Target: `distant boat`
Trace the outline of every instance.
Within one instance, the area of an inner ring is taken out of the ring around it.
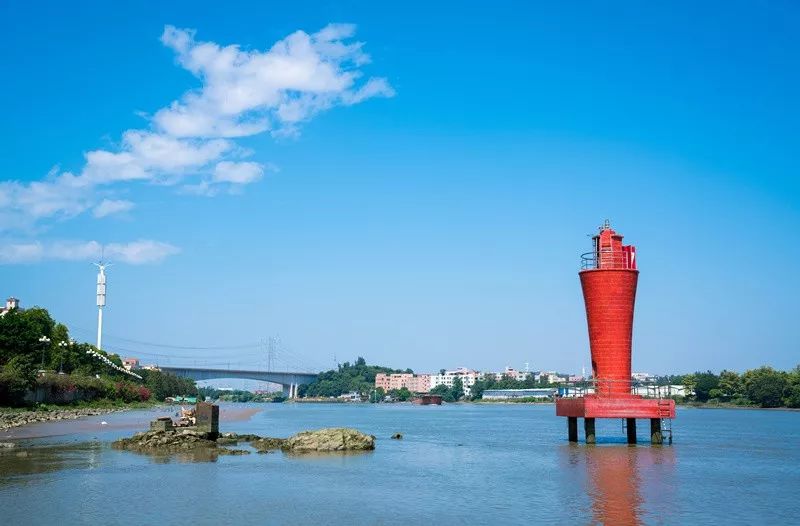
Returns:
[[[412,400],[412,403],[418,405],[442,405],[442,396],[438,395],[424,394],[416,397]]]

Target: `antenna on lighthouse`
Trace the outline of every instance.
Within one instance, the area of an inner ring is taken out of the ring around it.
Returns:
[[[106,304],[106,278],[105,269],[111,265],[103,261],[102,256],[101,255],[101,260],[93,265],[98,267],[96,295],[96,302],[98,309],[97,340],[97,344],[96,347],[100,350],[102,350],[102,336],[103,314],[103,309]]]

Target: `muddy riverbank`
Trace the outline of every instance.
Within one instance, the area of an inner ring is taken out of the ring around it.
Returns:
[[[5,431],[9,429],[30,424],[64,420],[73,420],[90,416],[94,416],[128,410],[129,408],[122,407],[120,408],[59,408],[44,410],[23,410],[0,408],[0,430]]]

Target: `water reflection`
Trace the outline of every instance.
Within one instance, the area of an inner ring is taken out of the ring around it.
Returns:
[[[578,478],[584,480],[584,488],[589,497],[592,517],[590,524],[618,525],[626,526],[653,522],[658,519],[665,520],[668,509],[662,509],[663,502],[672,502],[671,494],[675,489],[674,473],[675,465],[675,450],[671,447],[624,446],[619,445],[595,446],[572,445],[563,447],[562,454],[570,468],[577,471]]]
[[[0,451],[0,487],[13,484],[19,481],[28,480],[25,476],[54,472],[66,469],[94,469],[97,465],[97,460],[103,446],[98,442],[87,442],[82,444],[70,445],[62,445],[40,446],[21,449],[9,449]]]

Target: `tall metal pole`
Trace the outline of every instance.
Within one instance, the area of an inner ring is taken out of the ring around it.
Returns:
[[[103,309],[106,304],[106,279],[105,270],[106,266],[102,261],[96,264],[99,269],[97,277],[97,297],[98,315],[97,338],[97,348],[102,351],[102,336],[103,314]]]

